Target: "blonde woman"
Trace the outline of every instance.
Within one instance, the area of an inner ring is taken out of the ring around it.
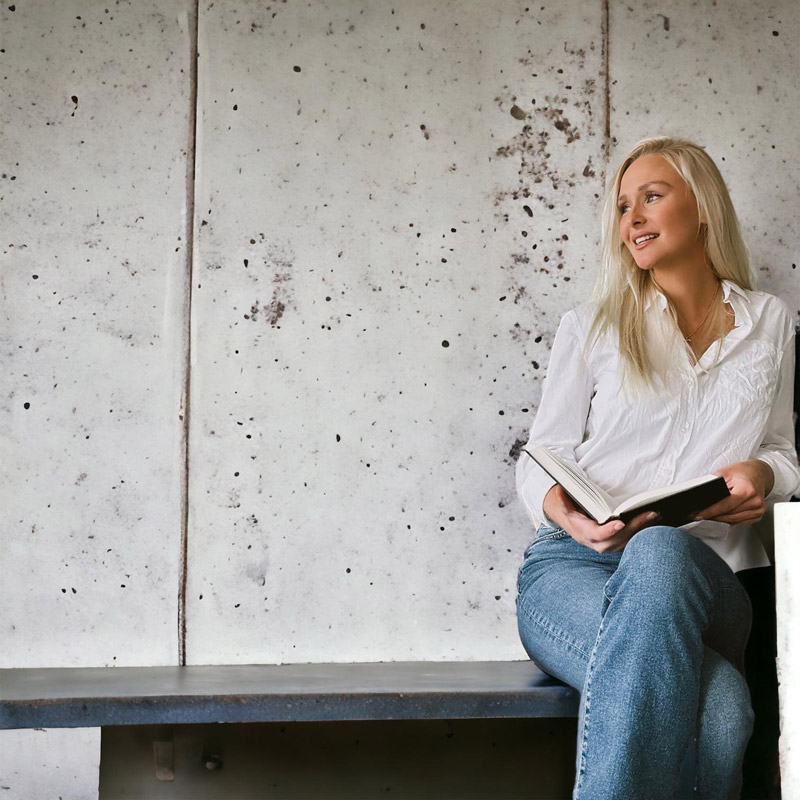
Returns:
[[[736,216],[721,174],[703,149],[683,139],[657,138],[641,141],[619,167],[611,183],[604,213],[602,267],[594,301],[567,313],[558,328],[540,404],[528,445],[547,445],[613,496],[625,496],[714,472],[725,477],[731,496],[698,514],[695,521],[680,529],[664,526],[648,512],[627,523],[596,524],[524,453],[517,465],[517,489],[538,530],[519,571],[518,618],[521,639],[529,655],[541,668],[581,691],[575,799],[674,799],[682,765],[691,746],[696,748],[696,789],[700,798],[737,798],[740,790],[742,758],[752,727],[752,709],[741,667],[751,619],[750,601],[734,572],[768,563],[763,547],[747,525],[762,517],[766,501],[791,495],[800,481],[792,429],[794,327],[791,313],[780,299],[756,290]]]

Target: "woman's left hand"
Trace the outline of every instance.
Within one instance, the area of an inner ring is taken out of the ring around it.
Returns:
[[[770,466],[759,460],[751,460],[732,464],[718,470],[716,474],[724,477],[731,495],[695,515],[694,520],[708,519],[730,524],[750,523],[758,521],[763,515],[765,508],[764,500],[771,490],[774,482],[774,475]]]

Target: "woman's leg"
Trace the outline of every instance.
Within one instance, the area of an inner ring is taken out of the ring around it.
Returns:
[[[518,625],[521,641],[532,660],[547,673],[582,691],[590,656],[594,647],[604,608],[603,588],[617,567],[622,554],[599,554],[579,544],[563,530],[543,527],[537,533],[537,538],[525,553],[525,559],[519,572],[517,606]]]
[[[703,800],[736,800],[740,797],[743,759],[752,730],[754,717],[750,702],[748,686],[741,672],[728,660],[711,648],[705,647],[701,674],[696,746],[697,760],[696,780],[697,796]]]
[[[518,605],[520,635],[528,653],[544,670],[582,691],[576,798],[673,798],[680,766],[698,724],[699,788],[724,791],[708,798],[735,796],[742,750],[749,734],[747,692],[713,654],[707,663],[703,639],[736,663],[749,629],[749,604],[734,575],[710,549],[686,533],[661,526],[638,534],[623,554],[598,554],[554,529],[541,529],[520,570]],[[725,700],[733,720],[727,728],[713,721],[721,719],[719,704]]]
[[[700,541],[679,529],[657,526],[643,530],[628,543],[616,571],[605,586],[605,609],[588,667],[582,700],[584,708],[575,798],[617,798],[651,800],[672,799],[682,762],[698,723],[698,775],[713,774],[713,782],[701,778],[702,798],[734,798],[740,779],[741,760],[749,733],[749,696],[744,682],[733,667],[722,663],[740,663],[750,626],[749,599],[728,566]],[[724,736],[719,722],[727,710],[735,717],[737,737]],[[705,642],[725,658],[707,660]]]

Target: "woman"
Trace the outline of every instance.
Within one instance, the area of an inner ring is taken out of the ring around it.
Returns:
[[[603,218],[603,261],[594,301],[564,315],[554,341],[548,375],[528,445],[547,445],[613,496],[625,496],[714,472],[725,477],[731,496],[702,511],[683,529],[662,526],[647,512],[627,523],[596,524],[524,453],[517,465],[517,489],[538,529],[519,573],[518,617],[521,639],[529,655],[543,669],[581,691],[575,799],[673,799],[687,750],[696,747],[697,789],[700,798],[738,798],[742,759],[753,724],[748,689],[741,672],[751,615],[749,600],[734,571],[768,564],[763,547],[747,525],[762,517],[766,501],[791,495],[800,480],[793,443],[792,410],[794,331],[792,315],[781,300],[755,290],[746,250],[724,181],[706,151],[683,139],[657,138],[641,141],[619,167],[611,183]]]

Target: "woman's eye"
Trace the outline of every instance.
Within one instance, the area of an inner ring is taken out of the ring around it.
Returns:
[[[655,192],[645,192],[645,202],[649,203],[654,199],[661,197],[661,195]],[[624,214],[630,210],[630,205],[626,203],[618,204],[618,209],[620,214]]]

